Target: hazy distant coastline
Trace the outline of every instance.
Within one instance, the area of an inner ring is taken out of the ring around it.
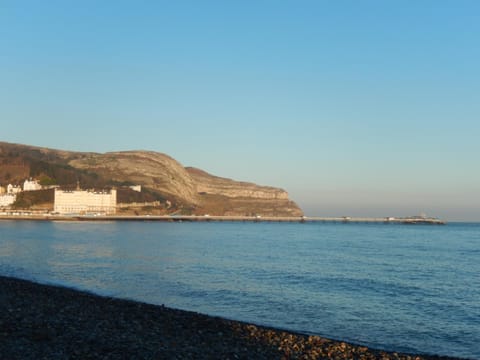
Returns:
[[[7,220],[33,220],[56,221],[149,221],[172,222],[247,222],[301,222],[299,223],[312,222],[355,223],[374,223],[397,224],[419,224],[442,225],[447,223],[441,219],[433,218],[412,217],[396,218],[391,217],[375,218],[335,217],[312,217],[302,216],[298,217],[262,216],[217,216],[205,215],[201,216],[191,215],[137,215],[133,216],[129,215],[67,215],[43,214],[34,214],[28,213],[14,212],[9,214],[5,213],[0,213],[0,219]]]

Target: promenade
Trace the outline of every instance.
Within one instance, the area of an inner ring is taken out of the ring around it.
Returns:
[[[374,223],[397,224],[418,224],[443,225],[447,222],[436,218],[416,217],[401,217],[403,218],[387,217],[370,218],[368,217],[309,217],[305,216],[299,217],[248,216],[227,216],[193,215],[109,215],[96,214],[84,215],[73,214],[63,215],[47,213],[40,214],[36,214],[28,212],[12,212],[0,214],[0,220],[39,220],[62,221],[149,221],[172,222],[287,222],[310,223],[318,222],[329,223]]]

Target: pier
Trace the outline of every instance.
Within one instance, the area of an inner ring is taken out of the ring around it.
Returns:
[[[368,217],[309,217],[307,221],[320,222],[331,222],[354,223],[371,223],[412,224],[422,224],[443,225],[447,223],[442,220],[436,218],[418,217],[400,217],[402,218],[388,217],[370,218]]]
[[[380,217],[376,218],[362,217],[311,217],[307,216],[297,217],[252,216],[231,216],[197,215],[107,215],[99,214],[87,215],[69,214],[65,215],[51,214],[33,214],[29,212],[15,211],[17,212],[6,213],[0,214],[0,220],[39,220],[62,221],[149,221],[172,222],[287,222],[310,223],[374,223],[397,224],[403,224],[412,225],[417,224],[440,225],[446,224],[446,222],[437,218],[417,217]]]

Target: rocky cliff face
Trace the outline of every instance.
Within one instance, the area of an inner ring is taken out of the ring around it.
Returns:
[[[168,201],[169,207],[163,210],[188,211],[193,214],[230,215],[298,216],[303,214],[300,208],[288,198],[288,193],[281,189],[213,176],[197,168],[186,168],[169,156],[161,153],[148,151],[127,151],[104,153],[106,154],[62,151],[0,142],[0,157],[5,169],[9,164],[13,167],[20,166],[30,172],[29,176],[55,181],[60,185],[73,185],[78,179],[82,186],[116,186],[123,183],[136,184]],[[2,169],[0,169],[0,182],[2,177]]]
[[[207,173],[199,169],[188,167],[186,170],[195,182],[197,191],[199,193],[220,195],[232,198],[249,198],[275,200],[288,200],[288,193],[282,189],[265,186],[261,186],[251,183],[237,181],[225,178],[218,177]]]
[[[125,181],[141,185],[160,192],[180,199],[184,202],[196,205],[198,202],[198,196],[194,182],[183,166],[175,160],[169,156],[161,153],[145,151],[124,151],[122,152],[112,152],[104,154],[90,154],[84,157],[70,161],[69,165],[79,169],[83,169],[101,174],[119,182]]]
[[[194,181],[198,194],[200,195],[199,210],[214,215],[242,215],[253,216],[257,215],[270,216],[302,216],[303,212],[294,202],[289,200],[288,194],[285,190],[268,186],[261,186],[251,183],[237,181],[225,178],[218,177],[207,173],[199,169],[189,167],[186,169]]]

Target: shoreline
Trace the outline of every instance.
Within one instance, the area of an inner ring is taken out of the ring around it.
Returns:
[[[44,221],[115,221],[160,222],[277,222],[318,223],[369,223],[400,224],[415,225],[419,224],[426,225],[446,225],[445,221],[435,218],[423,218],[411,217],[401,218],[383,217],[379,218],[353,217],[311,217],[303,216],[299,217],[253,216],[231,216],[197,215],[104,215],[100,214],[86,215],[29,214],[31,213],[12,212],[12,214],[0,214],[0,220],[21,220]]]
[[[0,275],[0,356],[11,359],[35,359],[39,358],[60,359],[66,358],[77,359],[123,359],[127,358],[154,359],[380,359],[431,360],[436,359],[451,360],[460,358],[433,355],[407,354],[374,349],[359,345],[257,325],[151,304],[102,296],[61,286],[39,284],[34,282]]]

